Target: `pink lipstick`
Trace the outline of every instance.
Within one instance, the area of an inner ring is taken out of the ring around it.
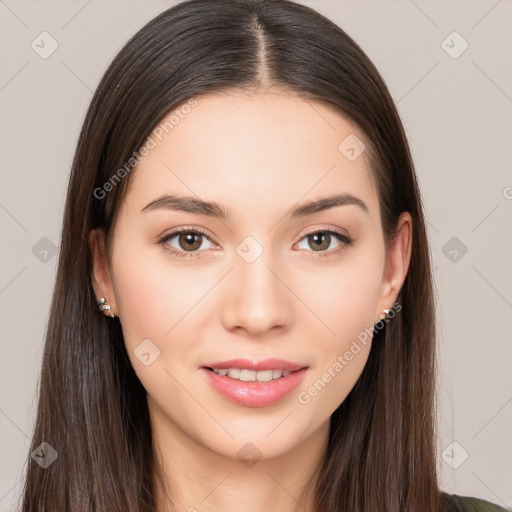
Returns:
[[[212,388],[232,402],[249,407],[263,407],[276,403],[287,395],[302,382],[309,366],[274,358],[260,361],[252,361],[245,359],[235,359],[227,361],[207,363],[200,368],[200,372],[205,376]]]

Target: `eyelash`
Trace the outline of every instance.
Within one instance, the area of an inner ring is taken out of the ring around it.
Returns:
[[[196,253],[202,251],[193,251],[189,252],[185,251],[180,251],[170,248],[167,242],[176,236],[182,233],[190,233],[203,235],[211,241],[209,236],[203,231],[197,228],[182,227],[164,235],[157,242],[157,244],[161,245],[164,250],[179,258],[186,258],[193,257]],[[309,236],[319,233],[327,233],[336,237],[342,244],[336,249],[328,251],[309,251],[311,252],[315,252],[318,257],[329,257],[330,255],[339,253],[348,247],[352,245],[354,240],[350,237],[342,232],[332,228],[328,229],[317,229],[304,234],[304,235],[299,241],[301,241]]]

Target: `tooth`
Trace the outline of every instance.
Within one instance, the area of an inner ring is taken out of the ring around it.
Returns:
[[[239,379],[242,381],[255,381],[256,379],[256,371],[245,369],[241,369],[240,372]]]
[[[274,370],[272,370],[272,378],[275,379],[280,378],[282,375],[282,370],[276,369]]]
[[[256,380],[260,382],[267,382],[272,380],[273,378],[273,370],[266,370],[264,371],[258,371],[256,375]]]
[[[271,370],[265,370],[257,371],[246,369],[231,368],[229,369],[213,369],[214,373],[221,376],[227,376],[233,379],[248,382],[267,382],[278,379],[282,377],[285,377],[291,373],[290,371],[277,369]]]
[[[232,368],[233,369],[228,369],[227,376],[232,378],[239,379],[240,377],[240,369]]]

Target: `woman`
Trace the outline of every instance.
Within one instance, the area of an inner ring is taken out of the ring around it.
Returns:
[[[192,0],[175,6],[148,23],[122,49],[105,74],[93,98],[82,129],[72,169],[64,217],[61,250],[43,360],[38,411],[22,504],[22,511],[215,511],[395,511],[504,510],[484,501],[440,492],[437,481],[434,418],[435,318],[428,244],[418,185],[403,128],[383,79],[357,44],[336,25],[309,8],[283,0]]]

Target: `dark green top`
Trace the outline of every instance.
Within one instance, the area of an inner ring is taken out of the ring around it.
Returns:
[[[444,499],[446,499],[450,504],[449,512],[510,512],[512,509],[504,508],[488,501],[479,498],[466,496],[461,496],[453,494],[442,493]]]

